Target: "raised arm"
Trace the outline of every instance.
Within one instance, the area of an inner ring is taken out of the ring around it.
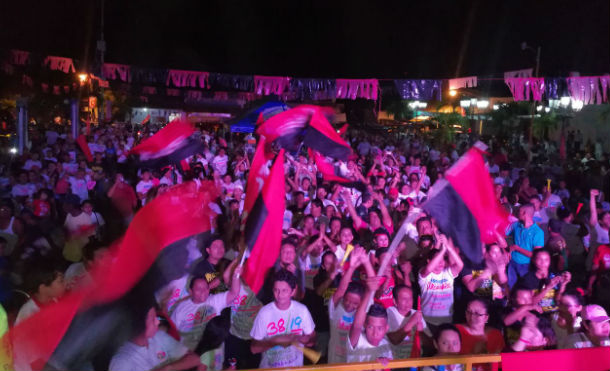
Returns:
[[[380,286],[380,279],[377,277],[368,277],[366,281],[367,289],[363,298],[358,308],[354,317],[354,320],[349,332],[349,339],[352,347],[356,346],[361,335],[362,331],[366,318],[366,313],[368,305],[374,294]]]
[[[362,223],[362,219],[357,213],[352,202],[350,192],[346,190],[342,191],[342,196],[348,209],[348,211],[351,217],[352,217],[353,223],[356,227],[357,228],[359,228]]]
[[[239,294],[241,285],[240,278],[242,267],[238,265],[233,272],[232,276],[230,289],[227,294],[226,299],[226,305],[230,305]]]
[[[348,286],[352,279],[353,274],[358,267],[362,264],[361,255],[357,248],[351,253],[350,263],[349,267],[342,277],[340,281],[339,285],[332,298],[334,307],[336,307],[345,294]]]
[[[591,189],[590,194],[590,215],[589,224],[594,227],[598,224],[598,217],[597,210],[596,197],[599,196],[599,190],[595,189]]]
[[[430,273],[434,271],[439,264],[444,260],[444,256],[447,252],[447,247],[445,243],[442,243],[439,251],[427,264],[421,271],[420,274],[423,278],[427,277]]]
[[[460,273],[464,266],[464,264],[457,250],[451,241],[446,241],[447,248],[447,252],[449,259],[449,265],[453,275],[456,276]]]

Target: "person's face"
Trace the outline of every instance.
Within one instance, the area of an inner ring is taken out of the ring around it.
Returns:
[[[297,203],[303,203],[304,199],[304,195],[300,193],[298,193],[296,199]]]
[[[395,299],[394,297],[394,302],[399,312],[403,313],[409,311],[413,306],[413,295],[411,290],[407,288],[402,288],[397,294]]]
[[[537,254],[535,259],[534,260],[534,264],[537,270],[544,271],[548,271],[550,264],[550,258],[549,254],[545,252],[542,252]]]
[[[419,180],[417,175],[412,175],[409,177],[410,183],[413,186],[415,186]]]
[[[388,247],[389,245],[389,239],[387,235],[385,234],[378,234],[375,239],[377,244],[378,249],[379,248]]]
[[[204,302],[209,296],[209,285],[205,279],[200,278],[195,280],[191,289],[191,294],[193,302],[199,304]]]
[[[330,228],[331,234],[335,234],[339,232],[341,227],[341,223],[340,221],[335,219],[330,224]]]
[[[606,228],[610,228],[610,213],[605,213],[602,218],[600,224]]]
[[[533,205],[535,210],[540,210],[540,201],[537,197],[533,197],[535,198],[530,199],[530,203]]]
[[[321,187],[317,189],[317,197],[320,199],[324,199],[326,197],[327,193],[325,188]]]
[[[532,294],[530,290],[519,290],[516,294],[515,299],[516,303],[519,307],[532,304]]]
[[[560,181],[559,183],[559,187],[560,189],[564,189],[566,188],[566,184],[565,181]]]
[[[89,215],[91,215],[93,211],[93,206],[91,204],[87,203],[85,203],[82,207],[82,211]]]
[[[434,342],[437,349],[439,355],[456,354],[460,352],[461,346],[459,335],[456,331],[450,330],[444,330],[440,335],[437,341]]]
[[[280,254],[280,261],[281,263],[286,265],[294,263],[296,256],[296,250],[294,246],[290,244],[284,244],[281,249]]]
[[[76,178],[80,179],[84,179],[85,177],[85,171],[83,170],[78,170],[76,174]]]
[[[374,345],[378,345],[385,336],[389,328],[387,318],[369,316],[367,315],[365,322],[365,335],[369,343]]]
[[[489,260],[493,261],[497,261],[501,258],[503,254],[501,248],[497,245],[493,244],[495,245],[490,246],[488,252],[486,253]]]
[[[47,286],[43,285],[44,290],[46,295],[52,298],[59,298],[63,296],[65,292],[65,287],[64,276],[61,272],[51,283],[51,284]]]
[[[150,176],[150,172],[146,171],[147,172],[142,173],[142,180],[147,181],[149,180],[151,175]]]
[[[310,180],[308,178],[304,178],[302,181],[302,188],[305,190],[309,189],[309,188],[311,184]]]
[[[380,177],[380,178],[377,179],[377,184],[379,188],[384,187],[386,182],[385,179]]]
[[[610,335],[610,322],[608,321],[601,322],[589,321],[586,326],[587,334],[592,338],[594,337],[599,339],[608,338]]]
[[[488,320],[489,316],[485,307],[481,302],[477,301],[472,301],[468,306],[466,310],[466,320],[469,326],[473,328],[479,328],[484,327]]]
[[[381,225],[379,217],[376,212],[372,212],[370,213],[369,214],[369,218],[370,224],[373,229]]]
[[[19,183],[23,184],[27,183],[28,179],[27,174],[23,173],[19,175]]]
[[[347,228],[342,229],[340,235],[340,240],[342,245],[347,245],[351,243],[353,239],[353,235],[351,230]]]
[[[576,318],[578,314],[582,309],[582,305],[578,303],[577,299],[572,296],[564,295],[561,299],[559,303],[559,308],[561,312],[565,313],[569,313],[572,318]]]
[[[322,267],[327,271],[331,271],[333,268],[335,264],[336,260],[336,256],[333,254],[326,254],[324,257],[322,264]]]
[[[151,308],[148,312],[146,317],[145,336],[148,340],[148,338],[152,338],[157,332],[159,328],[159,321],[157,317],[156,312],[154,308]]]
[[[317,217],[319,217],[320,216],[322,211],[322,207],[317,205],[313,204],[311,208],[311,212],[312,216]]]
[[[230,175],[226,175],[223,179],[225,184],[230,184],[231,182],[231,177]]]
[[[243,190],[240,188],[236,187],[234,190],[234,195],[235,199],[240,200],[243,194]]]
[[[312,230],[314,227],[314,219],[310,217],[304,219],[304,229],[308,230]]]
[[[225,252],[225,248],[224,243],[222,240],[216,240],[211,243],[211,245],[206,250],[212,259],[216,260],[220,260],[223,256],[224,257]]]
[[[342,303],[344,308],[346,312],[350,313],[355,311],[361,303],[361,299],[360,295],[357,294],[352,292],[349,292],[344,295]]]
[[[288,283],[284,281],[275,281],[273,288],[273,293],[275,302],[278,307],[284,308],[290,305],[292,298],[296,291],[296,288],[292,289]]]
[[[433,230],[431,222],[428,220],[425,221],[418,224],[418,234],[421,235],[433,235]]]

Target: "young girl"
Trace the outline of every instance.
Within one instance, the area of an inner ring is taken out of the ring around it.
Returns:
[[[459,353],[461,349],[461,336],[459,330],[454,325],[447,323],[438,326],[433,341],[435,347],[437,351],[436,355],[441,356],[455,355]],[[461,371],[464,369],[462,364],[454,364],[450,365],[428,366],[422,368],[422,371],[438,371],[442,370],[453,371]]]
[[[580,313],[583,307],[584,301],[583,295],[576,289],[570,289],[565,292],[558,303],[559,311],[553,313],[551,320],[552,320],[551,324],[557,339],[558,348],[561,349],[567,348],[569,335],[580,330],[582,321]]]

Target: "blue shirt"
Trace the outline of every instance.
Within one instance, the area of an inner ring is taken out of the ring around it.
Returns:
[[[521,222],[516,222],[511,225],[509,235],[513,236],[514,243],[523,249],[533,252],[533,248],[537,246],[540,247],[544,246],[544,231],[535,223],[527,229]],[[530,258],[516,251],[512,251],[511,257],[514,262],[518,264],[530,264]]]

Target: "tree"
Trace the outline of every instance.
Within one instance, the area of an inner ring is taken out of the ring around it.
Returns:
[[[539,139],[548,139],[549,133],[552,131],[557,129],[559,121],[559,118],[555,112],[551,112],[549,113],[544,113],[535,117],[533,123],[533,135]]]
[[[454,141],[455,135],[460,129],[464,130],[468,130],[469,124],[468,119],[457,113],[437,113],[432,121],[437,123],[437,129],[435,133],[434,132],[435,139],[442,143],[450,143]]]

